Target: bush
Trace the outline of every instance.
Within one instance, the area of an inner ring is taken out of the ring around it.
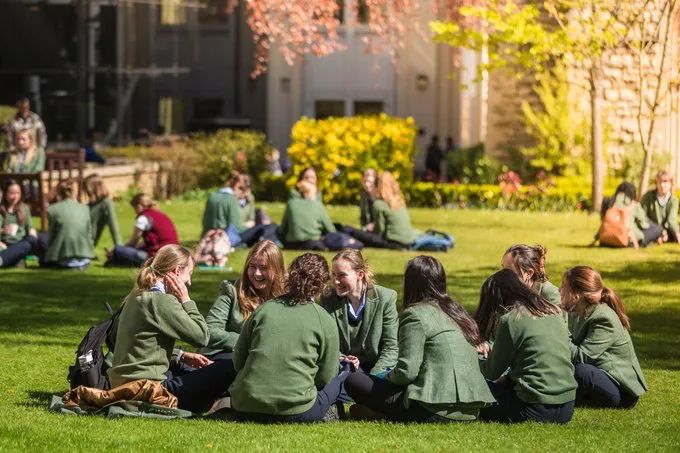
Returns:
[[[447,153],[448,175],[449,179],[457,181],[466,184],[493,184],[497,182],[499,176],[508,169],[506,166],[485,154],[484,144],[480,144],[465,148]]]
[[[307,167],[314,167],[318,174],[319,188],[323,191],[325,203],[357,203],[360,191],[363,170],[367,168],[392,171],[405,191],[413,181],[413,169],[416,151],[415,142],[417,130],[413,118],[401,119],[382,114],[378,116],[368,116],[333,118],[318,120],[303,117],[294,126],[291,133],[292,142],[288,150],[289,157],[293,163],[292,173],[287,180],[288,188],[294,187],[300,172]]]
[[[17,108],[13,106],[5,105],[0,105],[0,129],[16,114]]]

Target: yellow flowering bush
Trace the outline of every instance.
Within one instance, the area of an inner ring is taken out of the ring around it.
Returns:
[[[343,117],[318,120],[303,117],[293,127],[291,134],[292,141],[287,153],[293,165],[291,174],[287,180],[288,187],[292,188],[296,184],[298,175],[305,167],[313,167],[317,172],[320,189],[323,193],[325,203],[354,203],[358,201],[361,188],[362,172],[367,168],[392,171],[405,191],[412,183],[416,149],[415,144],[417,128],[412,118],[396,118],[383,114],[376,116]]]

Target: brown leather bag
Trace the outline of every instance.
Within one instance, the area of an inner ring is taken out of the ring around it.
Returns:
[[[598,235],[601,246],[618,247],[628,247],[630,241],[630,237],[628,227],[630,216],[630,211],[628,207],[624,208],[612,206],[605,212]]]

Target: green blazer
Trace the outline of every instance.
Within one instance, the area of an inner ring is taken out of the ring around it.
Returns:
[[[415,238],[415,233],[412,227],[407,209],[392,210],[384,200],[377,199],[373,202],[372,211],[372,216],[375,223],[374,232],[388,240],[396,242],[408,246],[414,242]]]
[[[88,207],[72,199],[66,199],[50,206],[47,211],[48,223],[48,245],[45,257],[45,263],[56,263],[75,258],[83,258],[94,259],[95,255],[92,240],[90,212]]]
[[[323,205],[314,201],[302,198],[297,198],[288,200],[278,232],[280,238],[285,242],[315,241],[320,239],[324,234],[336,231],[334,226]]]
[[[601,303],[587,308],[583,316],[574,315],[574,320],[570,326],[571,339],[570,346],[572,360],[574,364],[586,363],[593,365],[602,370],[629,393],[639,396],[646,392],[648,388],[635,352],[629,333],[622,325],[615,311],[606,304]]]
[[[299,191],[295,188],[292,188],[289,193],[289,200],[296,199],[301,199],[303,198]],[[320,203],[323,203],[323,199],[321,191],[317,189],[316,197],[316,201]]]
[[[400,317],[398,338],[399,356],[395,368],[387,375],[387,379],[394,384],[406,387],[405,401],[408,408],[411,401],[415,401],[434,412],[440,413],[469,412],[465,408],[474,408],[473,419],[479,409],[495,401],[480,370],[477,351],[464,337],[459,327],[434,303],[422,302],[406,308]]]
[[[0,233],[0,241],[8,245],[14,244],[24,239],[31,228],[33,228],[31,213],[28,205],[22,203],[19,207],[23,212],[25,219],[23,224],[18,224],[18,217],[16,213],[9,213],[5,216],[0,215],[0,230],[9,225],[17,225],[17,229],[15,233],[11,235],[4,232]]]
[[[209,329],[210,337],[207,347],[200,350],[201,353],[209,355],[215,354],[221,351],[232,352],[235,346],[242,328],[244,320],[240,310],[236,286],[227,280],[223,280],[220,285],[218,296],[205,318]]]
[[[92,227],[93,241],[95,245],[99,242],[104,229],[108,226],[111,234],[114,245],[121,245],[122,241],[119,229],[114,205],[110,198],[105,198],[97,202],[89,204],[90,216]]]
[[[10,153],[5,159],[4,168],[7,173],[35,173],[44,171],[45,168],[46,156],[44,149],[38,148],[34,159],[24,163],[23,168],[19,168],[18,160],[12,158],[18,154],[18,152]]]
[[[532,288],[542,297],[553,304],[559,306],[561,303],[561,299],[559,291],[559,288],[554,285],[549,281],[547,280],[543,282],[537,282]]]
[[[615,205],[620,208],[630,208],[630,214],[628,228],[630,236],[635,238],[639,241],[644,239],[644,230],[650,227],[649,219],[641,205],[636,200],[631,200],[621,193],[619,193],[614,200]]]
[[[240,231],[243,229],[241,219],[241,210],[239,202],[233,194],[227,192],[217,191],[210,195],[206,203],[203,219],[203,226],[202,237],[208,231],[212,229],[226,229],[231,223]]]
[[[244,206],[239,203],[240,209],[241,218],[241,222],[244,226],[248,222],[255,222],[256,212],[255,199],[251,197]]]
[[[398,324],[398,315],[396,305],[397,292],[393,290],[376,285],[367,289],[366,301],[363,311],[363,318],[356,341],[360,344],[361,358],[372,364],[371,375],[383,371],[387,368],[393,368],[396,363],[398,354],[397,336]],[[340,339],[340,354],[348,355],[355,345],[350,344],[350,338],[348,316],[348,299],[344,297],[339,297],[333,289],[331,294],[322,298],[320,302],[333,318],[337,325]]]
[[[659,204],[657,196],[657,190],[655,189],[646,193],[641,200],[640,203],[649,219],[656,223],[660,226],[667,230],[676,231],[678,230],[678,218],[679,202],[677,197],[672,193],[667,204],[663,207]]]

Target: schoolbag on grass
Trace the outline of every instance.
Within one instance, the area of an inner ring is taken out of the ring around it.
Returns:
[[[108,304],[106,304],[110,317],[101,323],[91,327],[79,345],[76,352],[76,360],[74,365],[69,367],[67,379],[70,383],[70,388],[73,389],[81,385],[106,390],[110,388],[110,384],[106,373],[108,366],[105,361],[105,356],[103,350],[104,343],[106,343],[109,350],[112,351],[114,345],[108,341],[111,330],[114,322],[121,312],[122,306],[114,313]]]
[[[598,234],[599,240],[601,246],[618,247],[628,247],[630,239],[628,228],[630,213],[629,208],[622,208],[615,205],[607,209],[603,217],[600,229]]]
[[[194,255],[194,259],[198,264],[203,265],[217,267],[224,267],[228,261],[228,254],[233,252],[232,243],[227,233],[221,229],[212,229],[207,232],[200,241],[196,248]]]
[[[438,251],[445,252],[454,247],[455,243],[455,240],[452,235],[431,229],[429,229],[423,234],[418,236],[411,247],[412,250],[425,251]]]

